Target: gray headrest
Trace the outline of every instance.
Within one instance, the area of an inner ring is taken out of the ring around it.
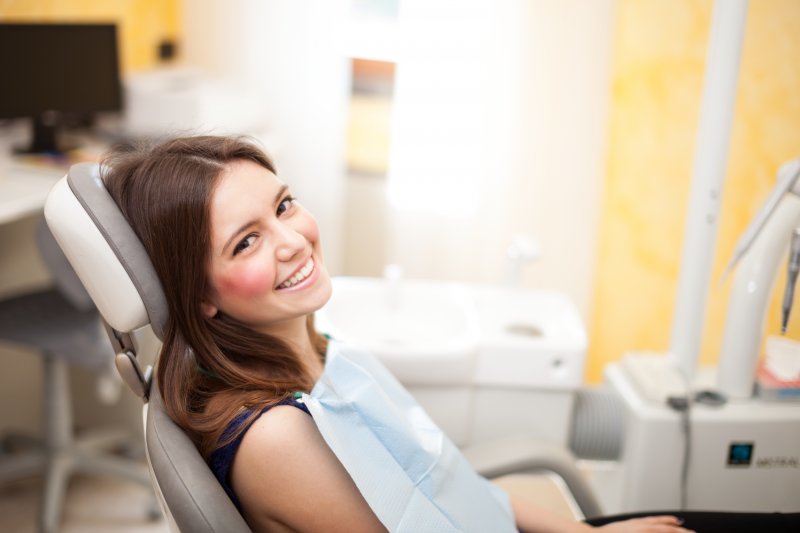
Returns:
[[[162,341],[168,313],[168,309],[162,287],[151,262],[142,244],[107,191],[100,176],[99,165],[92,163],[81,163],[71,167],[66,178],[69,191],[61,183],[51,192],[45,212],[48,223],[64,251],[101,312],[111,326],[117,329],[107,310],[115,303],[107,301],[114,296],[99,292],[108,292],[108,286],[121,288],[132,283],[146,312],[147,318],[156,336]],[[86,242],[99,238],[96,233],[82,229],[80,235],[73,235],[56,226],[80,223],[68,191],[73,194],[106,243]],[[110,249],[129,280],[121,279],[104,280],[103,289],[95,289],[94,277],[115,276],[121,271],[116,265],[102,264],[100,250],[106,246]],[[127,301],[116,301],[120,305],[133,305]],[[79,243],[71,242],[78,239],[84,241]],[[87,249],[93,253],[87,257]]]

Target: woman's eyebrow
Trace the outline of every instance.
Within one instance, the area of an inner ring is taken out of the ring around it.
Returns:
[[[221,253],[224,254],[227,249],[239,234],[243,232],[249,227],[256,224],[258,221],[257,219],[253,219],[246,222],[237,229],[226,242],[223,247]],[[275,196],[273,205],[278,204],[281,200],[286,191],[288,190],[288,186],[284,184],[280,188]]]
[[[226,250],[237,237],[239,235],[243,232],[249,227],[257,223],[257,219],[252,219],[240,226],[237,230],[232,233],[230,238],[226,241],[220,253],[224,254]]]
[[[280,188],[276,195],[275,194],[274,204],[278,204],[281,200],[285,193],[288,189],[288,185],[284,184],[280,187]]]

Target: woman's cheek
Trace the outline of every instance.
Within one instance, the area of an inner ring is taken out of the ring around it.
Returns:
[[[306,210],[300,224],[296,229],[296,230],[304,236],[309,242],[318,242],[320,238],[320,231],[316,219]]]
[[[220,282],[218,286],[219,290],[231,296],[239,298],[248,298],[256,296],[266,291],[271,291],[274,278],[274,274],[266,269],[261,265],[256,266],[252,265],[238,265],[230,270]]]

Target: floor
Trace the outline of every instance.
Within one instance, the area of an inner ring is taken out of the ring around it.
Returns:
[[[168,528],[164,519],[151,520],[148,515],[151,508],[151,496],[145,488],[131,483],[104,478],[76,476],[70,484],[62,518],[60,533],[168,533]],[[41,478],[29,478],[0,487],[0,530],[4,533],[36,533],[38,506],[40,495]]]
[[[62,519],[60,533],[167,533],[169,529],[164,519],[151,520],[148,516],[151,501],[148,492],[140,486],[126,482],[104,478],[76,476],[70,485]],[[29,478],[0,487],[0,530],[4,533],[36,533],[40,478]],[[558,483],[544,476],[509,476],[500,480],[499,484],[509,491],[533,500],[555,512],[571,516],[571,510],[560,495]]]

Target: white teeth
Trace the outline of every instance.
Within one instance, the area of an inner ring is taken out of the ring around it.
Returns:
[[[289,279],[281,284],[277,287],[283,289],[288,288],[298,283],[304,279],[312,272],[314,268],[314,264],[313,259],[309,259],[307,263],[297,272]]]

